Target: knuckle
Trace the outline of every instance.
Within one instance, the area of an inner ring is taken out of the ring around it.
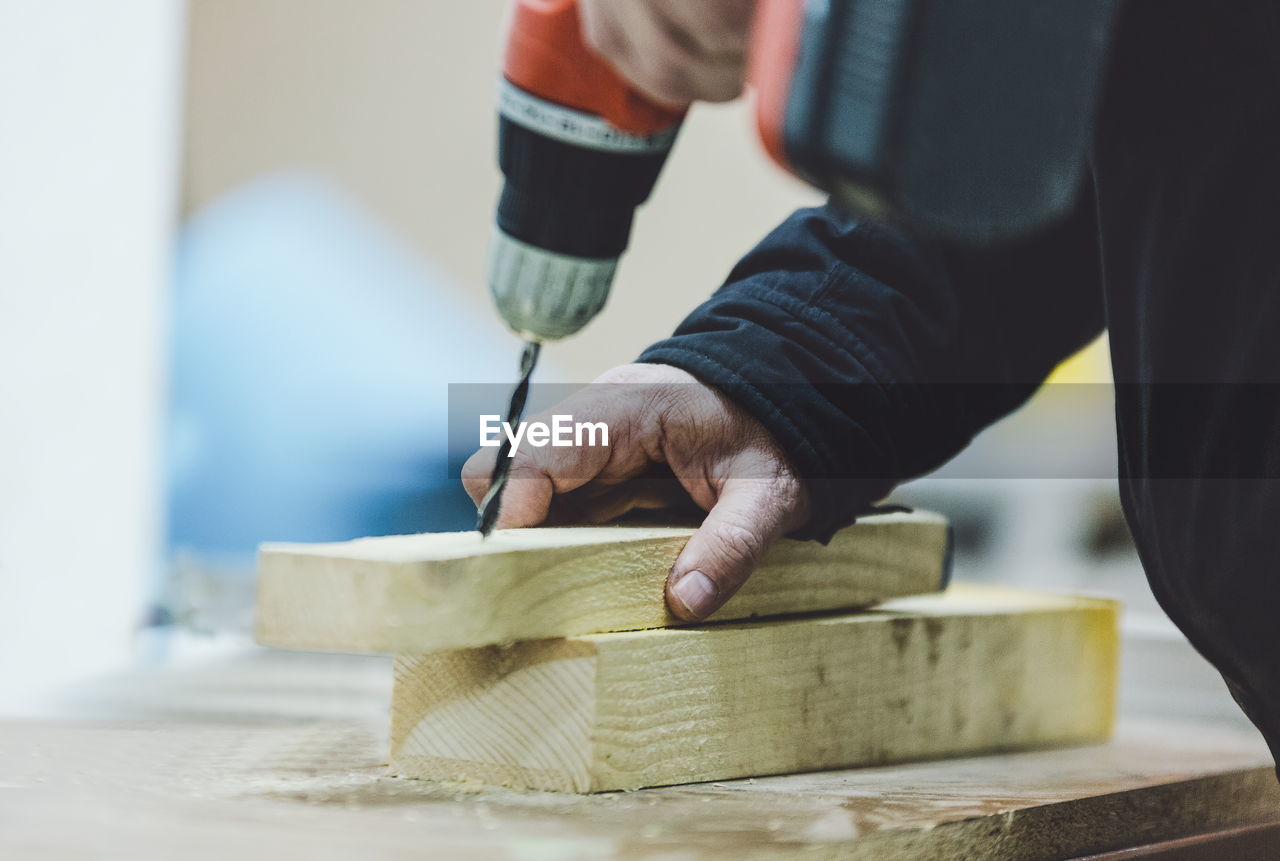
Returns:
[[[615,58],[624,53],[625,42],[618,28],[598,14],[586,17],[583,23],[583,36],[588,46],[596,52],[606,57]]]
[[[697,379],[687,372],[674,366],[657,363],[633,363],[613,367],[599,376],[595,381],[599,383],[640,383],[665,386],[686,383],[697,383]]]
[[[685,0],[677,0],[665,9],[669,20],[682,22],[680,30],[688,42],[707,55],[720,55],[742,52],[746,46],[756,0],[720,0],[689,3]]]
[[[710,430],[727,428],[731,414],[726,408],[727,404],[715,391],[703,384],[695,381],[691,384],[674,384],[664,389],[665,410],[674,424],[689,428],[697,437],[705,439],[710,437]]]
[[[487,461],[479,451],[469,457],[461,468],[460,475],[463,481],[477,481],[485,478],[489,475],[489,470]]]
[[[783,511],[791,511],[797,507],[803,494],[803,486],[799,479],[787,468],[785,473],[770,480],[768,494],[774,505]]]
[[[691,81],[693,74],[690,61],[680,53],[672,43],[666,43],[651,53],[643,69],[644,79],[642,83],[652,94],[662,100],[673,103],[682,103],[692,101],[696,96],[696,91]]]
[[[744,85],[741,76],[729,79],[713,82],[704,87],[700,95],[701,100],[712,102],[722,102],[735,100],[743,93]]]
[[[757,0],[721,0],[711,5],[710,11],[714,14],[718,30],[735,45],[745,44]]]
[[[548,456],[545,449],[536,448],[531,450],[520,449],[512,458],[509,475],[513,479],[530,479],[547,477],[556,465],[548,462]]]
[[[805,482],[796,475],[785,458],[780,458],[778,468],[780,473],[770,480],[766,493],[771,518],[781,525],[782,531],[789,531],[798,527],[808,520],[811,512],[810,505],[809,492]]]
[[[740,524],[732,522],[726,522],[719,525],[716,531],[717,543],[717,553],[722,556],[722,560],[736,570],[742,566],[753,564],[760,554],[760,543],[752,530]]]
[[[654,371],[661,366],[642,364],[627,364],[612,368],[600,375],[594,382],[601,384],[646,384],[654,382],[656,378]]]

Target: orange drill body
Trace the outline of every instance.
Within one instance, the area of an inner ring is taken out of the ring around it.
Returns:
[[[669,129],[681,121],[684,113],[653,104],[638,93],[603,59],[586,45],[582,36],[577,0],[517,0],[504,58],[504,77],[511,83],[528,93],[565,107],[600,117],[621,131],[637,135],[649,135]]]

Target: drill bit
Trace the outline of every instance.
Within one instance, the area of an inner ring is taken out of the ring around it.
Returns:
[[[502,494],[508,479],[511,464],[509,435],[503,435],[491,477],[490,486],[479,507],[476,528],[484,539],[492,532],[499,515]],[[536,341],[526,341],[520,364],[520,378],[512,393],[506,417],[507,424],[512,427],[520,422],[526,403],[531,377],[540,352],[540,343]]]

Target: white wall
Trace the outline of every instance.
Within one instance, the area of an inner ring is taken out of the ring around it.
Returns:
[[[29,704],[32,690],[118,665],[129,657],[132,633],[158,556],[164,306],[169,248],[175,213],[184,5],[178,0],[0,0],[0,709]]]

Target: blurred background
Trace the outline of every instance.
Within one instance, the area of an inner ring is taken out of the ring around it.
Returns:
[[[338,540],[369,534],[467,528],[474,512],[445,468],[447,384],[511,381],[519,345],[491,312],[482,276],[499,177],[494,162],[495,98],[503,2],[351,0],[0,0],[0,653],[5,671],[0,710],[23,709],[74,681],[141,665],[157,666],[249,642],[255,546],[262,540]],[[1193,655],[1149,597],[1109,479],[1018,478],[1050,458],[1067,474],[1105,476],[1114,468],[1114,436],[1105,347],[1097,343],[1060,369],[1030,407],[986,435],[941,474],[902,488],[901,499],[943,511],[957,523],[959,576],[1117,594],[1127,600],[1128,661],[1141,660],[1141,672],[1126,672],[1126,695],[1159,712],[1164,685],[1203,683],[1207,710],[1234,715],[1212,671]],[[546,350],[540,381],[584,383],[664,335],[721,281],[736,259],[791,210],[821,198],[765,162],[743,103],[694,108],[652,201],[643,211],[608,308],[582,335]]]

